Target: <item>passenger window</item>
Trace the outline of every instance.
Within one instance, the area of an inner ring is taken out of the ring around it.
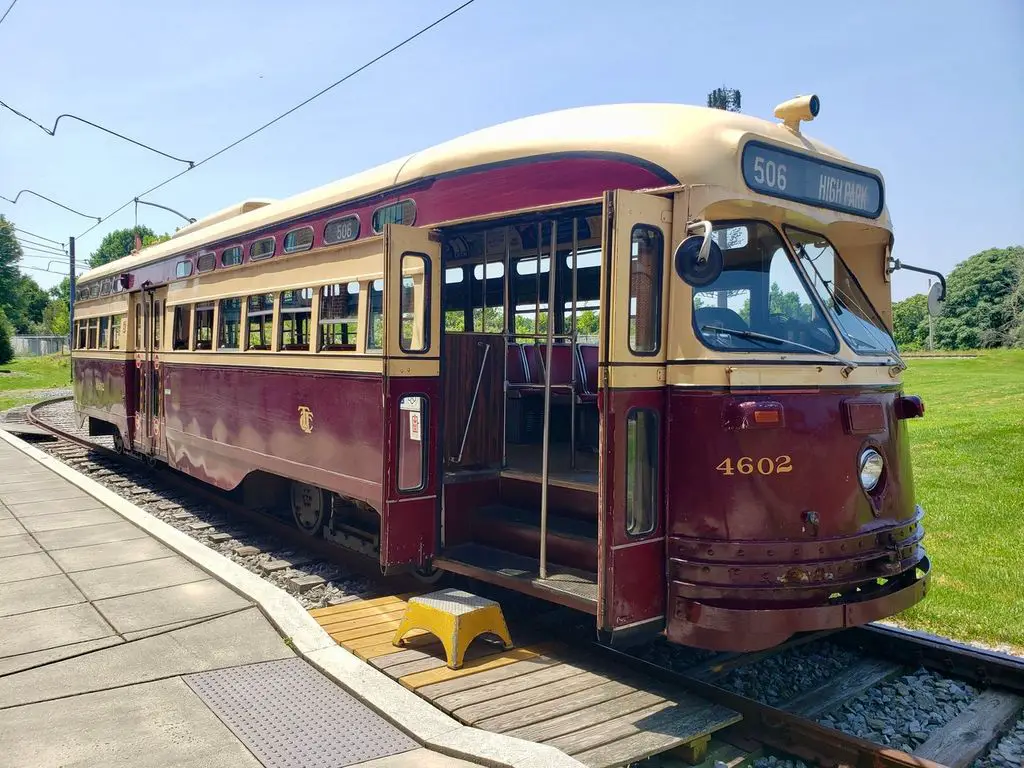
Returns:
[[[216,256],[213,252],[201,254],[197,257],[196,268],[199,273],[204,273],[214,270],[216,266]]]
[[[445,288],[443,292],[444,301],[443,314],[444,323],[446,332],[464,332],[466,328],[466,313],[465,308],[469,298],[466,292],[467,286],[465,279],[465,268],[461,266],[447,267],[444,272]]]
[[[184,278],[189,276],[192,274],[193,268],[191,261],[182,261],[177,263],[176,268],[176,278]]]
[[[241,264],[242,260],[242,250],[241,246],[235,246],[224,250],[221,256],[221,265],[224,267],[229,267]]]
[[[421,254],[406,253],[402,255],[401,266],[400,347],[402,351],[410,353],[423,353],[429,349],[429,305],[430,263],[427,257]]]
[[[88,321],[88,349],[97,349],[98,331],[98,318],[93,318]]]
[[[109,317],[105,316],[99,318],[99,340],[98,345],[100,349],[109,349]]]
[[[488,261],[486,265],[486,277],[484,264],[476,264],[473,269],[471,284],[471,297],[473,309],[473,328],[474,332],[493,333],[501,333],[504,329],[504,301],[505,283],[504,264],[498,261]]]
[[[284,239],[283,249],[285,253],[291,253],[309,250],[313,244],[313,231],[312,227],[304,227],[299,229],[293,230],[287,233]]]
[[[381,350],[383,346],[383,280],[378,279],[370,283],[368,293],[369,304],[368,311],[368,324],[366,349],[371,350]]]
[[[247,341],[246,348],[252,350],[270,350],[273,336],[273,306],[274,298],[273,294],[262,294],[248,297],[247,316]]]
[[[627,415],[626,446],[626,533],[635,536],[651,533],[656,525],[658,502],[657,488],[658,482],[659,426],[656,413],[648,409],[634,409]]]
[[[279,346],[279,351],[292,350],[309,350],[313,290],[309,288],[302,289],[282,292],[281,297],[281,313],[280,317],[281,335]]]
[[[349,351],[355,349],[358,325],[358,303],[360,286],[358,282],[350,282],[346,284],[337,284],[324,286],[321,291],[319,330],[319,350],[324,351]]]
[[[110,335],[110,345],[112,349],[122,349],[122,342],[121,344],[123,330],[122,326],[125,321],[125,314],[111,316]]]
[[[153,318],[152,341],[154,350],[159,350],[161,347],[161,336],[162,314],[160,301],[153,304]]]
[[[213,343],[214,311],[214,304],[211,302],[196,304],[195,317],[195,350],[211,350]]]
[[[399,491],[406,492],[422,490],[426,484],[426,451],[427,441],[424,434],[427,423],[427,401],[422,395],[406,395],[399,400],[399,422],[398,427],[397,486]]]
[[[275,238],[269,237],[254,241],[250,248],[250,260],[254,261],[269,258],[273,256],[275,251]]]
[[[80,350],[87,348],[87,325],[85,321],[76,321],[77,333],[77,339],[76,348]]]
[[[189,342],[191,318],[191,305],[177,305],[174,309],[172,344],[172,350],[187,350],[189,347]]]
[[[239,298],[220,299],[220,315],[218,345],[218,349],[239,349],[240,336],[241,302]]]
[[[631,237],[629,325],[629,348],[635,355],[655,355],[660,348],[662,263],[664,250],[662,233],[659,229],[646,225],[638,225],[633,228]]]
[[[141,302],[137,302],[135,309],[135,326],[134,349],[138,350],[142,350],[144,346],[143,325],[143,308]]]

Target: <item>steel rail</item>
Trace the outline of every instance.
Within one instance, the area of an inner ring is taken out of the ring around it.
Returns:
[[[868,768],[940,768],[940,764],[859,738],[838,730],[826,727],[800,716],[729,691],[712,684],[633,656],[622,650],[597,643],[593,646],[600,653],[624,665],[660,680],[668,682],[709,701],[731,708],[743,715],[743,720],[728,731],[733,734],[760,742],[777,750],[826,765],[862,766]]]

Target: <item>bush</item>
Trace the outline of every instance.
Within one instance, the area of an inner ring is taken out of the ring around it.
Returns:
[[[13,334],[13,329],[2,310],[0,310],[0,365],[9,363],[14,358],[14,352],[11,338]]]

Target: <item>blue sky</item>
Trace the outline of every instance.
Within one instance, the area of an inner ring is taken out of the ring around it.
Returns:
[[[817,92],[822,113],[806,132],[883,173],[896,233],[895,256],[948,272],[957,262],[986,247],[1024,243],[1024,3],[1019,0],[836,3],[799,1],[771,4],[673,0],[480,0],[415,42],[248,142],[149,197],[197,218],[246,197],[284,197],[481,127],[531,114],[580,105],[636,101],[703,103],[708,90],[723,84],[742,89],[744,113],[770,118],[774,104],[799,93]],[[458,4],[457,0],[295,2],[196,0],[156,3],[121,0],[20,0],[0,29],[0,99],[48,125],[60,113],[73,112],[184,158],[199,159],[336,79]],[[9,197],[25,186],[98,217],[175,172],[182,166],[74,122],[63,121],[54,138],[9,113],[0,112],[0,194]],[[89,221],[24,195],[16,206],[0,200],[0,211],[22,228],[60,241],[84,231]],[[108,230],[133,225],[132,206],[79,240],[79,255],[88,256]],[[172,230],[180,221],[161,210],[140,208],[140,221],[159,232]],[[903,272],[893,279],[896,299],[926,289],[926,278]],[[30,272],[46,286],[59,276]]]

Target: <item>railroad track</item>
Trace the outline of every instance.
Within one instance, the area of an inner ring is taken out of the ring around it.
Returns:
[[[576,632],[568,637],[617,665],[647,673],[660,681],[743,713],[744,721],[715,737],[712,754],[728,764],[783,765],[784,755],[823,765],[1024,767],[1024,660],[882,625],[798,637],[770,651],[747,654],[718,654],[673,646],[660,641],[622,651],[592,642],[592,619],[574,613]],[[310,609],[393,591],[406,591],[418,584],[410,579],[382,579],[373,561],[299,532],[289,523],[241,505],[233,497],[166,468],[155,470],[144,462],[115,452],[108,438],[89,438],[76,427],[68,397],[38,402],[27,411],[28,421],[53,433],[58,441],[41,446],[48,452],[198,540],[290,592]],[[521,624],[525,633],[537,633],[536,616],[543,614],[552,633],[564,633],[570,622],[550,621],[567,609],[535,611],[527,597],[477,585],[475,590],[499,594],[512,625]],[[679,765],[656,756],[643,765]]]

